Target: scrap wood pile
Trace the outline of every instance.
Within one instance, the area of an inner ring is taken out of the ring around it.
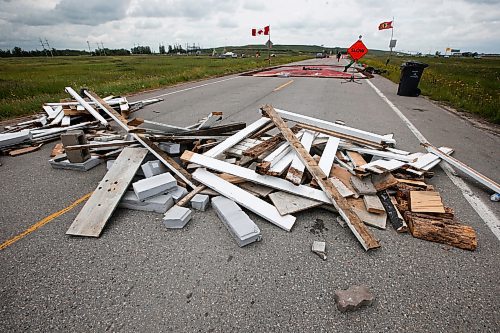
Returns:
[[[243,123],[220,125],[223,113],[213,112],[195,124],[182,127],[135,118],[130,120],[95,94],[84,90],[85,95],[94,103],[93,112],[115,121],[121,129],[123,139],[104,142],[110,134],[106,132],[95,133],[69,132],[62,135],[61,155],[50,160],[51,166],[87,170],[83,165],[94,158],[107,161],[108,171],[67,231],[71,235],[99,237],[116,207],[164,213],[163,223],[168,228],[182,228],[193,218],[191,208],[204,211],[210,203],[240,247],[261,239],[261,230],[242,208],[250,211],[282,229],[291,232],[296,220],[294,213],[319,207],[339,212],[339,224],[346,224],[365,250],[377,248],[380,244],[369,228],[386,229],[387,219],[396,231],[403,233],[409,231],[415,237],[471,250],[477,247],[476,233],[472,228],[458,222],[452,209],[444,205],[438,191],[425,180],[433,175],[431,169],[444,159],[497,193],[499,185],[449,156],[454,150],[446,147],[436,148],[426,143],[427,153],[412,153],[395,148],[395,140],[392,135],[379,135],[354,128],[266,106],[261,109],[262,117],[247,126]]]
[[[32,152],[40,149],[43,144],[54,140],[58,140],[61,134],[73,130],[85,130],[88,132],[97,134],[96,137],[101,136],[98,130],[107,126],[110,117],[99,111],[99,107],[93,108],[96,106],[96,102],[92,100],[86,101],[70,87],[66,87],[66,92],[73,98],[63,100],[56,102],[46,103],[42,106],[43,112],[31,117],[32,119],[21,122],[14,125],[7,126],[0,133],[0,154],[5,155],[16,156]],[[152,99],[133,102],[128,102],[125,97],[108,96],[102,99],[111,107],[122,114],[127,116],[147,105],[161,101],[161,99]],[[117,137],[108,132],[103,136],[102,140],[110,140]],[[89,93],[85,89],[82,94]]]

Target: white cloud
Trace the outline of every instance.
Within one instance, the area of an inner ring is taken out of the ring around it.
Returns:
[[[442,51],[447,47],[483,52],[500,52],[500,0],[439,0],[413,0],[387,1],[365,0],[354,1],[340,0],[276,0],[272,1],[248,0],[223,1],[219,0],[87,0],[83,1],[71,0],[0,0],[0,48],[10,48],[20,46],[26,49],[37,48],[39,37],[46,37],[54,47],[86,49],[86,41],[103,41],[106,47],[129,48],[134,44],[151,45],[179,43],[198,43],[203,47],[212,47],[225,45],[265,44],[266,37],[251,37],[250,28],[271,25],[271,39],[276,44],[310,44],[347,47],[361,34],[366,45],[373,49],[387,49],[391,30],[377,31],[379,22],[395,19],[394,38],[398,40],[397,49],[408,51]]]

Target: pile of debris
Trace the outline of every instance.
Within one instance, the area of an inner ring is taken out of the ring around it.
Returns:
[[[221,112],[213,112],[197,123],[186,127],[181,127],[134,118],[130,120],[94,93],[83,91],[89,102],[78,96],[72,97],[98,120],[104,117],[114,120],[123,133],[121,139],[106,131],[93,131],[85,135],[82,131],[65,133],[62,137],[61,154],[50,160],[51,166],[88,170],[82,165],[93,159],[107,160],[108,171],[66,233],[81,236],[99,236],[116,207],[164,213],[163,222],[167,228],[183,228],[192,218],[191,208],[204,211],[210,203],[240,247],[262,239],[261,231],[241,207],[250,211],[282,229],[292,231],[296,218],[291,214],[319,207],[339,212],[338,223],[347,225],[365,250],[377,248],[381,245],[368,227],[386,229],[387,219],[397,232],[409,232],[415,237],[470,250],[477,248],[476,232],[471,228],[458,222],[452,209],[444,205],[439,192],[425,180],[433,175],[431,169],[444,160],[496,192],[500,192],[498,184],[473,170],[450,156],[453,150],[446,147],[437,148],[424,143],[427,153],[413,153],[395,148],[395,140],[392,134],[380,135],[357,129],[338,122],[330,122],[266,106],[261,108],[262,117],[248,126],[244,123],[219,124],[223,117]],[[324,245],[312,249],[326,258]],[[285,121],[294,123],[291,129]]]
[[[43,144],[51,141],[58,140],[61,134],[71,130],[86,130],[91,132],[100,128],[108,125],[109,117],[98,112],[94,109],[96,102],[92,100],[86,101],[70,87],[66,87],[66,92],[74,99],[63,100],[59,102],[50,103],[46,103],[42,106],[43,112],[32,117],[33,119],[24,121],[10,126],[6,126],[4,131],[0,132],[0,154],[5,155],[16,156],[39,150]],[[133,102],[128,102],[125,97],[108,96],[102,99],[112,108],[127,117],[132,113],[147,105],[161,101],[161,99],[152,99]],[[82,89],[82,96],[89,92]],[[110,135],[106,135],[108,140]]]

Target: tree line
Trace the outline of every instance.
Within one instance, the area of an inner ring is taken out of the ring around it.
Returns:
[[[17,46],[12,49],[4,50],[0,49],[0,58],[15,57],[41,57],[45,56],[49,57],[54,56],[75,56],[90,55],[94,56],[107,55],[113,56],[122,55],[129,55],[132,53],[126,49],[111,49],[105,48],[101,49],[97,49],[91,52],[86,51],[82,50],[60,49],[55,49],[55,48],[43,50],[24,50]]]

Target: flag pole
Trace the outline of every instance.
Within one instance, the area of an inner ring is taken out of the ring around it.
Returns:
[[[389,43],[390,47],[390,51],[389,60],[390,60],[392,56],[392,52],[393,48],[391,45],[393,39],[394,23],[394,17],[392,17],[391,32],[390,45]]]
[[[268,42],[268,56],[269,66],[271,66],[271,59],[270,52],[271,44],[270,35],[271,37],[270,28],[270,24],[269,27],[269,33],[268,37],[269,35]]]

